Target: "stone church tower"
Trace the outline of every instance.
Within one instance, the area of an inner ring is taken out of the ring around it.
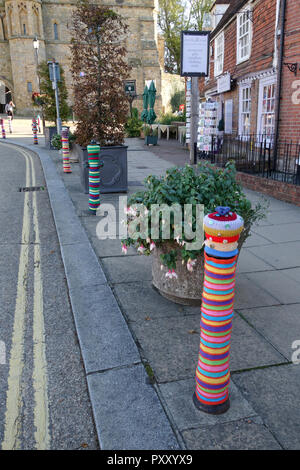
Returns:
[[[70,58],[70,34],[71,12],[76,4],[76,0],[0,0],[0,112],[3,111],[3,105],[11,96],[15,103],[17,112],[22,115],[30,114],[32,105],[31,98],[32,92],[38,91],[37,68],[37,62],[55,59],[64,66],[67,85],[70,90],[71,84],[71,75],[69,70]],[[156,27],[157,7],[158,0],[97,0],[102,4],[109,6],[122,15],[126,20],[129,27],[129,33],[127,41],[128,61],[132,68],[130,79],[136,79],[138,98],[133,105],[142,108],[142,96],[146,81],[154,79],[158,90],[156,109],[161,110],[161,77],[162,73],[158,51],[158,39]],[[33,45],[34,36],[38,38],[39,42],[38,56],[36,54]],[[70,93],[70,102],[72,97]]]

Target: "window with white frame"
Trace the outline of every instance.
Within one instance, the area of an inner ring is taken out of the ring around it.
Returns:
[[[239,63],[249,59],[251,53],[252,31],[252,24],[251,17],[252,13],[250,7],[243,10],[237,17],[237,63]]]
[[[220,35],[216,37],[215,42],[214,66],[214,75],[216,76],[220,75],[223,71],[224,59],[224,33],[221,33]]]
[[[251,83],[246,85],[240,86],[239,101],[239,134],[246,136],[250,134],[251,128]]]
[[[276,83],[273,77],[266,79],[262,79],[260,82],[259,98],[258,115],[258,134],[262,134],[267,136],[271,136],[274,134],[275,124],[275,114],[276,92]]]

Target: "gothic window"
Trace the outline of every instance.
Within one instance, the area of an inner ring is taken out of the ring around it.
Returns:
[[[33,9],[33,26],[34,30],[33,32],[35,36],[40,36],[39,19],[39,12],[36,6],[34,6]]]
[[[27,36],[26,35],[28,34],[27,21],[27,11],[26,4],[25,6],[22,2],[19,6],[19,15],[20,27],[21,35]]]
[[[59,39],[58,32],[58,27],[57,23],[54,23],[53,25],[54,39],[57,40]]]

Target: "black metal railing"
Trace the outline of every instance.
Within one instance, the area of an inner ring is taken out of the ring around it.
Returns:
[[[228,161],[234,161],[236,166],[237,171],[253,174],[264,178],[268,178],[296,185],[300,185],[300,143],[295,143],[291,141],[287,141],[279,140],[276,149],[274,147],[274,136],[258,135],[245,135],[241,136],[227,135],[213,137],[209,151],[200,151],[195,143],[195,150],[196,160],[205,159],[223,168]]]

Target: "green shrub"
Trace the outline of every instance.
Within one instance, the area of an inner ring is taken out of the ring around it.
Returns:
[[[133,108],[132,113],[132,117],[129,117],[125,125],[125,130],[127,137],[139,137],[143,126],[143,122],[139,119],[138,111],[137,108]]]
[[[171,98],[170,102],[172,109],[173,114],[174,112],[179,111],[179,107],[181,104],[185,104],[185,91],[183,90],[181,91],[176,91]]]
[[[204,205],[205,214],[213,212],[217,206],[227,206],[244,218],[245,228],[241,236],[241,244],[245,241],[250,234],[252,225],[265,217],[268,205],[258,202],[254,208],[243,192],[241,185],[236,180],[236,168],[233,162],[228,162],[225,168],[217,168],[205,162],[200,162],[196,169],[188,165],[182,168],[175,167],[167,170],[166,175],[161,177],[150,175],[145,181],[146,190],[133,194],[129,200],[129,206],[134,209],[135,205],[142,204],[148,209],[144,217],[148,218],[147,224],[149,228],[147,240],[140,239],[136,240],[129,238],[121,242],[127,247],[131,245],[138,247],[142,245],[146,249],[142,251],[146,255],[151,255],[151,243],[160,246],[167,242],[161,237],[156,240],[151,240],[151,217],[157,210],[157,205],[165,204],[170,206],[178,203],[183,209],[185,204],[192,204],[194,214],[196,210],[196,206],[200,204]],[[176,228],[171,217],[170,228],[170,240],[178,243],[176,250],[172,250],[162,257],[162,263],[170,269],[175,268],[179,251],[183,260],[195,259],[202,253],[203,249],[191,251],[187,251],[180,243],[190,241],[185,235],[184,220],[182,222],[183,233],[179,244],[176,235]],[[163,233],[162,218],[159,223],[159,234]],[[193,217],[193,233],[196,229],[196,217]]]
[[[158,123],[165,125],[171,125],[171,123],[175,121],[180,122],[185,122],[186,120],[186,116],[185,114],[181,115],[176,115],[172,113],[167,113],[165,114],[161,114],[157,120],[155,121]]]

